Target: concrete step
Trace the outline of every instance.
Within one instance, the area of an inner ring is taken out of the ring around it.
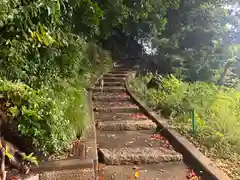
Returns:
[[[98,121],[111,121],[115,120],[113,121],[126,120],[136,120],[134,121],[142,120],[146,120],[149,118],[142,113],[100,113],[96,112],[95,115],[95,120]]]
[[[117,70],[119,69],[115,70],[114,72],[114,70],[107,72],[110,74],[122,74],[126,75],[130,72],[128,71],[130,70],[122,69]]]
[[[128,75],[129,73],[129,71],[123,70],[121,71],[110,71],[107,73],[106,74],[120,75]]]
[[[135,176],[136,172],[140,173],[139,174],[139,180],[185,180],[187,179],[188,171],[189,171],[187,167],[181,162],[167,162],[163,163],[147,165],[136,166],[128,165],[114,166],[108,165],[110,166],[101,165],[99,169],[99,177],[100,177],[104,180],[125,180],[129,179],[130,180],[137,179]]]
[[[131,99],[129,95],[127,93],[123,92],[98,92],[93,94],[93,98],[91,98],[95,101],[108,101],[106,102],[113,101],[129,101]]]
[[[129,72],[131,69],[132,68],[120,67],[116,67],[109,72]]]
[[[127,107],[129,106],[114,107],[108,106],[110,107],[95,107],[94,110],[96,112],[111,113],[136,113],[140,112],[140,108],[138,107]]]
[[[124,81],[120,82],[108,82],[104,81],[104,85],[102,86],[107,87],[105,86],[109,87],[113,86],[116,87],[120,86],[124,87]],[[100,87],[101,85],[100,86],[101,82],[100,81],[94,85],[96,86],[94,87]]]
[[[137,121],[131,120],[123,120],[119,121],[111,121],[101,122],[97,122],[97,127],[99,130],[112,131],[130,131],[145,130],[149,130],[156,129],[156,124],[149,120],[141,120]]]
[[[110,102],[110,101],[114,102],[119,101],[117,102],[121,101],[119,102],[124,101],[128,101],[132,98],[125,96],[127,97],[123,97],[111,96],[96,96],[92,98],[94,101],[103,101]]]
[[[102,112],[123,113],[135,113],[140,111],[140,108],[134,104],[133,104],[130,102],[111,102],[99,101],[95,101],[94,104],[94,111],[97,112]]]
[[[109,131],[97,130],[97,141],[100,154],[99,156],[100,162],[110,165],[133,164],[149,164],[168,161],[182,161],[182,155],[176,152],[173,148],[165,138],[159,134],[154,132],[156,130],[149,130],[127,131]]]
[[[93,107],[128,107],[130,108],[135,107],[133,108],[137,107],[138,107],[138,106],[130,101],[119,101],[115,102],[113,101],[114,102],[110,101],[111,102],[105,101],[94,101],[93,105],[95,106]]]
[[[129,97],[129,96],[126,92],[93,92],[93,95],[91,95],[95,97],[98,96],[115,96],[122,97],[125,96],[123,97],[127,96]]]
[[[103,80],[105,82],[124,82],[126,77],[104,77]]]
[[[103,148],[108,149],[118,148],[120,149],[125,147],[130,148],[138,147],[139,148],[149,147],[158,148],[162,147],[167,148],[173,151],[173,147],[167,142],[165,138],[156,133],[154,129],[151,130],[147,130],[131,131],[110,131],[98,130],[97,133],[97,143],[99,148]]]
[[[182,161],[183,158],[181,154],[180,154],[175,151],[170,150],[166,148],[162,148],[160,147],[156,148],[148,147],[144,147],[138,148],[140,147],[135,147],[129,148],[125,147],[120,149],[118,148],[107,149],[101,148],[100,151],[102,153],[104,161],[104,164],[109,165],[118,165],[139,164],[153,164],[163,162],[167,162]]]
[[[78,169],[70,170],[52,171],[44,172],[41,174],[39,179],[42,180],[91,180],[95,179],[95,173],[93,169],[92,168],[90,169]]]
[[[102,92],[100,91],[107,92],[125,92],[126,91],[125,87],[121,87],[117,86],[118,87],[103,87],[103,89],[100,87],[95,87],[92,89],[94,93],[95,92]]]
[[[106,73],[108,74],[104,74],[103,77],[103,78],[108,77],[119,78],[117,77],[121,78],[125,78],[127,75],[127,73],[113,73],[115,74],[111,73]]]

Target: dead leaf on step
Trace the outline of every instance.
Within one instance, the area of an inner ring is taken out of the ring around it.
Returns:
[[[164,169],[160,169],[159,175],[160,174],[165,172],[165,170]]]
[[[139,166],[133,166],[134,171],[135,170],[139,169]]]
[[[107,137],[110,138],[115,139],[115,136],[117,135],[113,134],[108,134]]]
[[[98,180],[103,180],[105,178],[103,176],[99,176]]]
[[[11,175],[10,180],[21,180],[21,178],[16,176],[12,176]]]
[[[154,146],[150,143],[147,144],[151,147]]]
[[[129,144],[133,144],[134,142],[135,141],[131,141],[126,143],[125,142],[125,146]]]
[[[98,171],[101,171],[105,169],[105,164],[100,164],[99,162],[98,167]]]
[[[112,180],[115,180],[116,178],[116,174],[113,174],[111,177]]]
[[[90,149],[92,149],[92,147],[87,147],[86,152],[89,152]]]
[[[140,176],[139,172],[135,172],[135,177],[137,180]]]

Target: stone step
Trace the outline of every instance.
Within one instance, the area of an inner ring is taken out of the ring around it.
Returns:
[[[121,75],[128,75],[129,73],[128,69],[127,71],[125,70],[121,70],[123,71],[110,71],[105,74]]]
[[[116,74],[108,73],[106,74],[105,75],[104,73],[103,78],[108,77],[119,78],[117,77],[124,78],[128,75],[127,74],[123,73],[122,74],[118,73],[119,74],[114,73]]]
[[[92,89],[94,93],[95,92],[102,92],[100,91],[107,92],[125,92],[126,91],[125,87],[121,87],[117,86],[118,87],[105,87],[101,88],[99,87],[95,87]]]
[[[105,82],[124,82],[125,81],[125,77],[104,77],[103,80]]]
[[[114,102],[110,101],[111,102],[103,101],[94,101],[93,103],[94,107],[105,107],[109,108],[114,107],[125,107],[134,108],[138,107],[138,106],[130,101],[115,101],[117,102],[112,101]]]
[[[94,92],[92,96],[95,96],[93,97],[98,96],[114,96],[123,97],[128,96],[129,98],[129,95],[125,92]]]
[[[120,70],[122,69],[118,70],[114,70],[116,71],[113,70],[108,72],[110,74],[122,74],[127,75],[129,72],[129,70],[124,69]]]
[[[95,179],[95,173],[93,169],[94,168],[88,169],[81,169],[67,170],[55,171],[51,171],[43,172],[40,176],[40,180],[91,180]]]
[[[140,112],[140,108],[138,107],[129,107],[127,106],[123,107],[125,106],[118,107],[114,107],[108,106],[110,107],[95,107],[94,110],[96,112],[111,113],[136,113]]]
[[[95,120],[98,121],[110,121],[115,120],[113,121],[126,120],[136,120],[134,121],[141,120],[146,120],[149,118],[142,113],[113,113],[115,114],[111,113],[101,113],[95,112]]]
[[[93,100],[98,101],[109,101],[107,102],[112,101],[127,101],[131,99],[129,95],[127,93],[123,92],[95,92],[92,97]]]
[[[94,96],[92,99],[95,101],[108,101],[106,102],[112,101],[116,102],[117,101],[129,101],[131,98],[128,96],[123,97],[113,96]]]
[[[99,177],[102,177],[103,180],[127,180],[127,179],[131,180],[136,179],[135,174],[137,171],[139,174],[139,180],[186,180],[188,175],[189,169],[181,162],[167,162],[163,163],[155,164],[136,166],[129,165],[113,166],[111,165],[107,166],[102,164],[99,169]]]
[[[99,130],[112,131],[130,131],[145,130],[149,130],[156,129],[156,124],[149,120],[142,120],[138,121],[130,120],[123,120],[119,121],[111,121],[101,122],[97,122],[97,127]]]
[[[101,148],[107,149],[118,148],[120,149],[125,147],[130,148],[138,147],[139,148],[148,147],[159,148],[161,147],[169,149],[173,151],[174,151],[173,147],[170,145],[166,139],[157,133],[156,133],[154,129],[150,130],[146,130],[132,131],[109,131],[97,130],[97,134],[98,140],[97,138],[98,147]]]
[[[133,104],[132,103],[128,101],[116,102],[110,102],[100,101],[96,101],[93,103],[94,107],[94,111],[97,112],[106,112],[111,113],[109,112],[116,113],[135,113],[140,111],[140,109],[137,105]]]
[[[139,164],[153,164],[163,162],[167,162],[182,161],[183,158],[181,154],[171,150],[164,148],[159,147],[157,148],[147,147],[143,147],[139,148],[137,147],[129,148],[125,147],[120,149],[118,148],[107,149],[101,148],[100,151],[103,156],[104,162],[104,164],[109,165],[118,165]]]
[[[115,68],[110,71],[113,72],[128,72],[132,69],[131,68],[121,67],[115,67]]]
[[[105,82],[104,80],[104,85],[102,86],[108,86],[106,87],[112,86],[116,87],[120,86],[124,87],[124,81],[120,82],[115,81],[117,82]],[[100,87],[101,86],[100,83],[102,82],[98,81],[95,85],[95,87]]]

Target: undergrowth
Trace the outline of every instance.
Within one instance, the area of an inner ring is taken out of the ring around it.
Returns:
[[[181,81],[172,75],[164,77],[158,76],[158,87],[148,89],[146,88],[148,83],[153,76],[152,74],[148,74],[145,76],[136,77],[131,83],[132,88],[138,96],[145,100],[150,107],[160,110],[162,115],[169,117],[170,121],[180,133],[186,136],[190,139],[208,156],[214,159],[218,166],[223,168],[231,177],[238,179],[240,178],[240,167],[238,162],[240,159],[240,119],[239,121],[240,113],[240,92],[233,89],[217,86],[213,84],[201,82],[189,83]],[[192,122],[191,113],[194,108],[196,119],[196,134],[193,134],[192,127]]]
[[[97,27],[99,23],[97,18],[102,18],[102,11],[92,11],[93,7],[97,8],[97,5],[88,0],[72,2],[67,1],[53,0],[33,0],[35,1],[21,0],[0,1],[0,4],[0,80],[0,96],[7,104],[7,113],[14,117],[14,122],[16,122],[21,135],[26,136],[31,139],[35,147],[47,153],[57,153],[65,150],[73,138],[80,137],[88,123],[87,118],[87,112],[86,89],[92,81],[97,76],[112,64],[110,55],[100,47],[101,42],[96,42],[95,34],[99,31]],[[82,16],[89,17],[89,21],[86,21]],[[81,28],[85,25],[88,25],[88,29]],[[1,103],[0,109],[5,105]]]
[[[31,79],[31,69],[29,69],[29,79],[27,80],[18,75],[13,78],[9,78],[7,70],[0,82],[0,97],[7,100],[8,108],[8,114],[12,116],[16,121],[21,134],[32,139],[33,145],[47,154],[54,153],[60,153],[67,149],[74,138],[80,137],[89,123],[88,115],[86,94],[87,94],[86,88],[92,83],[93,78],[98,76],[109,68],[112,64],[111,59],[107,52],[104,51],[95,45],[96,51],[94,52],[89,52],[88,49],[93,47],[92,45],[82,43],[81,45],[68,52],[71,56],[67,54],[61,54],[59,58],[66,58],[61,60],[66,61],[63,68],[57,65],[44,68],[52,70],[47,74],[48,71],[43,72],[45,76],[36,76]],[[95,59],[90,59],[91,53],[95,53]],[[69,62],[68,59],[71,60],[75,59],[75,62]]]

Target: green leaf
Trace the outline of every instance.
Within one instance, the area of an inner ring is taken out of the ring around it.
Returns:
[[[8,146],[6,146],[5,153],[5,154],[8,158],[13,160],[14,159],[15,159],[12,154],[11,155],[8,151]]]

